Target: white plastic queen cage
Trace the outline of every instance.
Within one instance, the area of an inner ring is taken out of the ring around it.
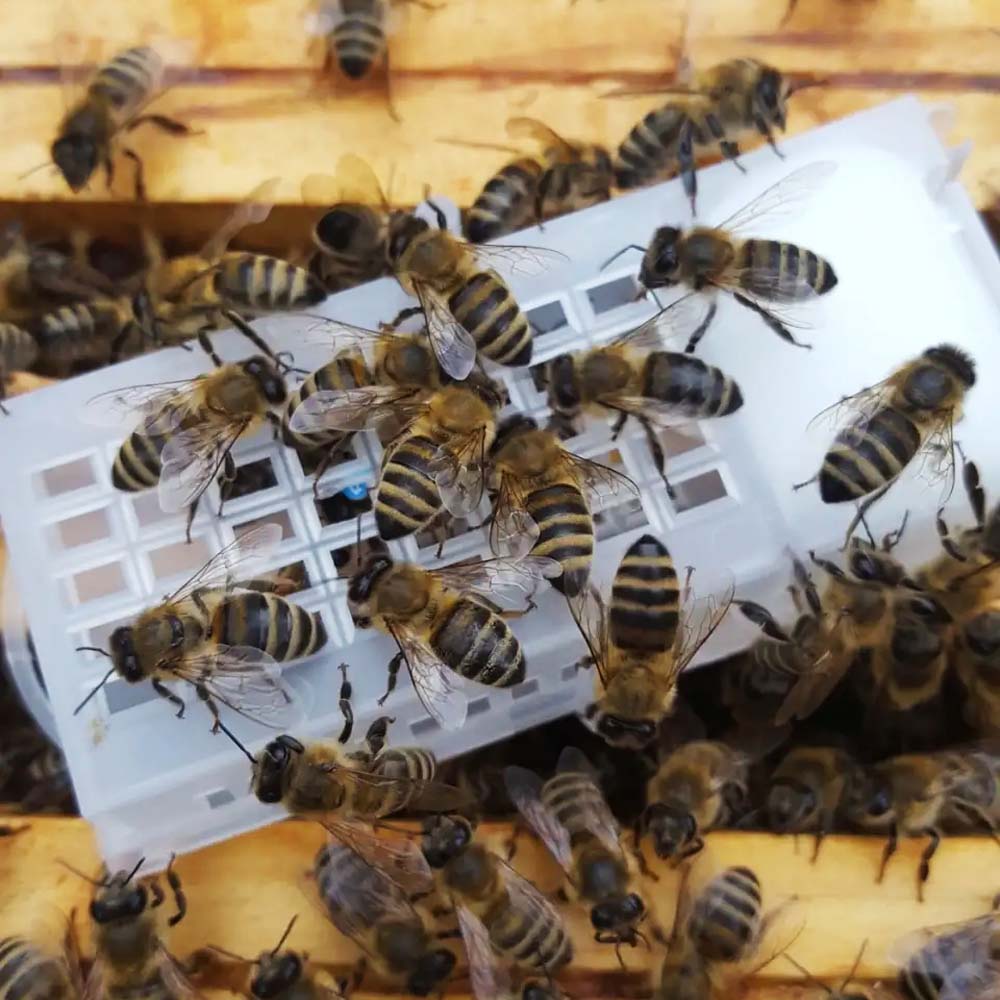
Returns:
[[[585,650],[560,594],[546,588],[535,611],[512,625],[526,650],[528,680],[508,691],[469,686],[469,716],[463,728],[446,732],[428,717],[404,676],[384,710],[377,707],[395,645],[376,632],[355,632],[331,553],[354,543],[356,522],[324,524],[296,454],[263,434],[236,447],[238,464],[269,464],[274,484],[228,503],[217,521],[215,488],[198,510],[192,545],[184,544],[184,515],[161,513],[155,492],[125,495],[110,487],[111,461],[127,429],[96,428],[78,418],[87,400],[108,389],[193,376],[210,368],[204,353],[172,349],[129,361],[14,400],[0,426],[4,463],[0,507],[15,587],[31,629],[59,738],[65,749],[82,813],[94,823],[109,863],[117,864],[143,853],[153,862],[279,818],[281,810],[261,805],[249,794],[247,760],[222,736],[210,735],[208,714],[189,693],[187,716],[180,722],[149,686],[112,682],[76,717],[72,710],[106,670],[106,661],[74,650],[81,645],[106,647],[110,630],[155,603],[248,525],[277,521],[285,536],[267,569],[302,561],[311,585],[292,599],[322,614],[331,639],[320,655],[285,668],[285,676],[311,706],[300,739],[339,733],[339,663],[349,664],[358,739],[378,713],[396,717],[388,737],[394,744],[421,743],[444,759],[586,706],[594,680],[573,667]],[[954,342],[974,354],[979,376],[956,434],[994,492],[1000,487],[1000,454],[993,430],[1000,375],[997,309],[1000,266],[965,191],[950,179],[960,158],[942,147],[924,106],[908,97],[786,141],[781,161],[767,148],[743,157],[746,176],[726,162],[700,172],[699,221],[720,221],[797,167],[819,160],[836,160],[839,170],[798,215],[760,221],[759,234],[795,241],[827,257],[838,271],[839,287],[800,311],[811,352],[781,342],[755,315],[724,299],[698,354],[739,381],[746,403],[736,415],[663,433],[676,502],[670,502],[635,423],[613,444],[608,422],[594,419],[569,448],[623,469],[641,487],[641,501],[620,495],[599,511],[593,577],[606,595],[621,555],[635,537],[649,531],[665,541],[679,566],[693,565],[698,596],[729,588],[783,612],[789,552],[838,546],[854,508],[824,506],[815,487],[793,493],[790,485],[815,473],[834,432],[833,426],[806,427],[819,409],[884,377],[893,367],[935,343]],[[651,316],[653,303],[635,300],[639,254],[623,254],[604,272],[600,265],[627,243],[645,245],[658,224],[687,224],[689,207],[675,180],[564,218],[512,240],[562,251],[570,260],[533,277],[512,276],[511,287],[537,329],[533,369],[500,371],[513,408],[546,420],[546,400],[535,379],[556,354],[604,342]],[[911,509],[908,537],[930,551],[939,492],[912,468],[869,516],[874,531],[888,531]],[[343,322],[373,328],[412,302],[386,279],[331,298],[317,311]],[[312,370],[329,360],[329,352],[305,339],[308,323],[281,319],[256,324],[276,350],[293,351],[297,365]],[[323,493],[375,480],[381,449],[373,433],[355,437],[356,458],[327,471]],[[756,633],[740,616],[731,615],[699,656],[703,662],[746,645]],[[460,525],[444,552],[444,563],[487,553],[486,530]],[[36,704],[41,699],[23,639],[19,640],[6,624],[20,684]],[[433,564],[436,540],[421,536],[391,546],[397,558]],[[226,712],[226,721],[254,752],[275,733]],[[246,340],[232,332],[214,338],[223,358],[234,361],[253,352]],[[374,534],[372,514],[364,515],[362,534]]]

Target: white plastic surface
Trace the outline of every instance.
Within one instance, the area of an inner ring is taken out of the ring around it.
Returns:
[[[666,541],[678,565],[693,565],[698,596],[729,587],[781,610],[789,551],[839,546],[853,508],[824,506],[815,487],[793,494],[791,484],[815,473],[835,428],[805,428],[819,409],[879,378],[926,347],[947,340],[969,349],[980,366],[957,437],[980,465],[987,488],[1000,483],[993,415],[1000,376],[997,306],[1000,266],[965,192],[954,182],[930,194],[929,178],[945,176],[950,161],[919,102],[908,97],[787,141],[781,161],[767,148],[744,157],[745,176],[726,163],[699,172],[699,222],[720,221],[795,168],[817,160],[836,160],[840,168],[824,190],[796,216],[761,223],[758,234],[795,241],[829,258],[841,279],[835,291],[800,311],[811,352],[785,344],[753,314],[724,299],[698,354],[738,380],[746,401],[740,413],[672,437],[668,470],[685,510],[673,508],[650,461],[643,434],[632,424],[613,446],[607,422],[596,419],[568,447],[600,460],[617,448],[624,468],[643,490],[641,504],[612,506],[601,514],[593,576],[606,594],[621,555],[636,535],[649,531]],[[249,796],[247,761],[223,736],[210,736],[208,715],[194,698],[183,721],[147,687],[113,683],[76,718],[73,709],[106,669],[106,661],[73,650],[78,645],[106,646],[109,632],[171,589],[246,524],[278,519],[287,529],[272,566],[303,560],[313,582],[337,578],[330,552],[354,542],[355,522],[323,526],[295,454],[264,434],[236,448],[238,464],[270,459],[278,485],[226,504],[221,523],[214,518],[215,491],[196,518],[193,546],[183,546],[183,517],[160,512],[155,494],[119,494],[110,485],[111,460],[126,431],[88,426],[78,416],[87,400],[105,389],[190,377],[210,367],[202,352],[176,349],[153,354],[14,400],[0,426],[5,474],[0,484],[0,506],[13,570],[33,634],[82,812],[94,823],[107,860],[117,865],[144,853],[151,863],[277,819],[282,812]],[[441,731],[428,719],[405,679],[382,711],[377,708],[394,644],[373,632],[354,634],[341,582],[318,584],[293,598],[324,616],[331,640],[321,655],[287,668],[286,677],[311,701],[310,717],[296,735],[308,739],[339,732],[337,664],[349,663],[358,738],[375,714],[392,714],[391,743],[424,743],[443,759],[583,707],[592,697],[592,678],[572,668],[584,649],[559,594],[544,591],[536,611],[512,625],[525,646],[529,679],[517,689],[472,689],[470,718],[460,731]],[[603,273],[600,264],[628,242],[645,245],[656,225],[688,223],[686,199],[676,181],[616,199],[508,240],[558,249],[571,259],[534,277],[510,276],[512,289],[537,326],[534,363],[540,366],[554,355],[607,340],[652,315],[652,303],[633,301],[639,254],[625,254]],[[911,507],[911,538],[930,550],[939,492],[909,470],[869,519],[877,530],[888,530]],[[411,302],[387,279],[331,298],[317,312],[371,329]],[[294,351],[297,365],[312,370],[330,356],[305,338],[310,322],[282,318],[255,323],[276,350]],[[357,460],[329,470],[323,492],[374,479],[381,451],[373,434],[357,437]],[[501,371],[514,407],[545,420],[548,411],[529,370]],[[733,614],[702,653],[702,661],[728,653],[754,638],[752,626]],[[476,528],[447,542],[443,563],[487,552],[485,532]],[[435,543],[408,539],[391,547],[396,557],[432,564]],[[257,751],[274,732],[230,715],[227,722]],[[253,352],[245,339],[231,332],[214,338],[222,357],[233,361]],[[368,513],[362,534],[375,531]]]

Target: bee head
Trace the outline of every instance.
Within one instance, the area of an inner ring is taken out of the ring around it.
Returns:
[[[657,857],[664,859],[672,858],[695,839],[697,832],[697,823],[689,811],[676,808],[665,803],[654,803],[647,808],[644,817],[646,829],[650,832]]]
[[[140,917],[147,907],[148,897],[145,887],[132,881],[134,875],[143,862],[141,861],[130,871],[121,870],[104,882],[91,902],[89,910],[92,919],[98,924],[106,924]]]
[[[377,583],[394,565],[392,558],[387,554],[380,553],[370,557],[358,573],[351,578],[348,587],[348,606],[356,627],[367,627],[370,623],[370,615],[368,606]]]
[[[640,896],[634,892],[625,895],[603,901],[592,907],[590,914],[592,925],[596,931],[607,931],[622,932],[622,940],[631,940],[632,935],[628,934],[626,929],[630,928],[640,920],[645,913],[645,906]]]
[[[407,991],[416,996],[427,996],[434,990],[436,986],[450,975],[456,963],[455,955],[449,950],[445,948],[440,948],[422,956],[407,980]]]
[[[655,738],[658,725],[657,719],[649,718],[630,718],[602,710],[597,703],[591,703],[584,712],[584,720],[586,724],[612,746],[625,749],[643,749]]]
[[[523,414],[516,414],[506,419],[499,424],[493,444],[490,450],[490,457],[495,458],[509,442],[521,434],[530,432],[538,429],[537,421],[530,417]]]
[[[582,399],[574,361],[571,355],[565,353],[549,361],[546,371],[549,397],[553,407],[567,411],[573,411],[581,405]]]
[[[459,855],[469,846],[473,838],[473,828],[471,822],[463,816],[441,816],[430,817],[425,823],[422,844],[422,852],[429,866],[434,869],[441,869],[453,858]]]
[[[391,263],[397,264],[401,259],[413,240],[431,228],[429,222],[411,214],[403,214],[393,218],[391,225],[388,244],[388,258]]]
[[[966,388],[971,388],[975,383],[976,379],[975,362],[969,354],[954,345],[944,344],[927,349],[923,356],[936,362],[961,381]]]
[[[848,557],[848,563],[851,574],[861,581],[895,586],[902,582],[905,572],[901,564],[886,554],[875,551],[863,545],[853,544]]]
[[[771,828],[778,833],[792,832],[801,829],[815,812],[818,805],[815,791],[806,784],[796,781],[783,780],[774,783],[769,791],[766,808]]]
[[[90,110],[83,108],[68,123],[62,134],[51,145],[51,154],[53,161],[71,189],[76,193],[83,189],[97,168],[100,159],[98,144],[94,137],[98,124]]]
[[[676,283],[679,265],[678,248],[681,232],[678,227],[664,226],[657,229],[644,255],[639,274],[639,283],[647,289],[666,287]]]
[[[774,124],[783,131],[786,126],[786,102],[788,94],[787,84],[783,76],[778,70],[771,67],[763,67],[759,77],[754,92],[755,103],[763,113],[765,120]]]
[[[278,953],[265,952],[257,959],[258,970],[250,985],[252,995],[260,1000],[270,1000],[292,987],[300,980],[303,970],[302,960],[295,952],[287,951]]]
[[[936,598],[928,594],[917,594],[908,598],[903,607],[918,620],[929,625],[946,625],[952,622],[952,616],[945,606]]]
[[[272,405],[281,405],[287,398],[287,389],[283,378],[274,364],[271,360],[261,355],[256,355],[240,363],[242,370],[257,383],[265,399]]]
[[[334,207],[322,216],[316,224],[313,234],[314,240],[321,250],[343,253],[348,251],[363,252],[374,246],[378,240],[377,227],[365,224],[374,218],[369,207],[361,205],[342,204]]]
[[[285,734],[270,742],[256,759],[252,784],[254,792],[260,802],[269,804],[280,802],[282,797],[285,776],[295,756],[304,752],[304,746],[295,738]]]
[[[112,661],[116,670],[127,683],[137,683],[145,678],[134,646],[134,632],[132,626],[120,626],[113,631],[109,639],[110,653]]]

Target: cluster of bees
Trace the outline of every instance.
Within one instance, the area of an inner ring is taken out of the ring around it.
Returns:
[[[853,537],[866,514],[920,455],[954,471],[952,429],[976,380],[974,360],[953,344],[931,346],[837,407],[841,425],[816,476],[822,503],[857,503],[844,567],[809,553],[828,581],[819,589],[803,561],[793,561],[797,620],[787,629],[762,605],[731,595],[694,622],[690,594],[662,540],[643,534],[624,552],[608,599],[589,581],[594,549],[593,495],[638,489],[623,473],[576,455],[565,446],[585,412],[613,418],[616,437],[631,417],[644,429],[653,460],[672,494],[657,431],[680,422],[727,417],[743,405],[743,388],[694,354],[726,293],[786,342],[798,346],[787,311],[837,288],[835,268],[813,249],[744,234],[766,214],[812,194],[834,171],[826,162],[799,168],[718,226],[659,226],[641,252],[640,285],[683,292],[649,321],[603,346],[551,359],[545,369],[552,424],[501,414],[506,400],[494,366],[525,368],[533,358],[533,329],[498,269],[528,249],[478,244],[678,172],[695,214],[697,149],[711,147],[736,162],[742,137],[756,134],[774,146],[793,89],[778,70],[746,58],[711,68],[634,127],[616,152],[565,140],[539,121],[513,118],[508,131],[542,148],[501,168],[464,216],[465,241],[448,231],[440,208],[428,201],[437,224],[388,204],[366,163],[344,155],[334,177],[306,181],[331,204],[314,227],[315,254],[304,262],[228,249],[238,231],[268,214],[271,184],[261,185],[199,252],[174,257],[146,233],[143,265],[130,276],[108,276],[80,240],[65,253],[11,234],[0,267],[6,293],[0,337],[3,372],[28,368],[63,375],[196,337],[216,367],[190,382],[119,389],[93,400],[92,411],[135,421],[110,470],[119,491],[156,490],[163,510],[193,514],[209,486],[235,482],[234,444],[268,424],[319,478],[361,430],[377,430],[386,445],[373,501],[377,538],[350,571],[346,598],[354,624],[390,635],[400,650],[387,666],[387,698],[404,666],[427,712],[445,728],[464,725],[471,685],[514,686],[529,676],[525,655],[507,619],[530,611],[545,580],[562,594],[587,646],[597,691],[584,720],[603,743],[655,760],[631,846],[627,845],[586,754],[568,746],[548,779],[517,765],[503,769],[504,794],[565,872],[564,896],[587,909],[596,940],[619,948],[655,939],[666,951],[656,996],[710,997],[727,970],[752,959],[775,913],[764,910],[760,880],[748,867],[719,871],[698,892],[683,890],[669,936],[652,919],[641,847],[648,840],[657,856],[687,864],[710,831],[762,812],[775,830],[824,836],[839,826],[887,833],[880,877],[901,835],[929,837],[917,877],[920,893],[942,832],[984,827],[996,835],[998,758],[990,740],[1000,725],[1000,507],[990,512],[973,462],[963,467],[976,524],[954,536],[939,515],[943,554],[912,572],[891,554],[900,532],[879,544]],[[439,991],[459,965],[449,938],[461,937],[476,998],[559,996],[556,978],[574,954],[560,910],[477,835],[475,798],[442,779],[428,749],[386,746],[390,717],[376,719],[356,747],[347,668],[339,690],[345,725],[338,739],[302,741],[291,733],[304,711],[277,668],[320,651],[328,640],[321,618],[288,600],[297,585],[280,573],[252,574],[281,538],[277,524],[243,533],[173,594],[109,636],[109,671],[76,712],[111,678],[150,685],[182,716],[187,704],[170,682],[188,683],[221,731],[247,755],[255,797],[322,824],[333,838],[314,860],[315,891],[333,925],[365,953],[351,983],[334,982],[281,941],[249,965],[249,994],[260,999],[346,994],[363,981],[367,966],[415,997]],[[138,867],[96,879],[90,911],[97,957],[85,984],[72,941],[56,956],[27,937],[0,940],[0,995],[12,997],[18,969],[30,965],[34,979],[17,996],[182,996],[196,972],[169,957],[166,929],[184,918],[187,903],[172,865],[165,873],[177,910],[166,919],[159,882],[139,880]],[[60,125],[51,158],[75,192],[101,168],[110,182],[117,152],[135,162],[137,196],[146,192],[141,159],[123,140],[142,123],[182,136],[188,126],[145,109],[160,87],[164,66],[151,47],[135,47],[102,67]],[[798,744],[772,762],[793,724],[811,717],[845,684],[866,699],[873,727],[907,738],[913,715],[935,710],[950,677],[959,682],[966,723],[982,741],[951,749],[860,760],[838,745]],[[308,309],[336,290],[392,275],[417,303],[375,331],[329,321],[330,361],[302,374],[252,327],[254,317]],[[734,607],[764,633],[725,678],[723,699],[742,725],[734,738],[667,745],[681,671]],[[911,1000],[954,1000],[967,977],[993,975],[995,916],[986,915],[914,946],[901,964],[900,987]],[[324,3],[329,65],[356,79],[388,61],[383,0]],[[386,544],[472,514],[488,497],[491,557],[432,569],[394,561]],[[283,731],[254,755],[226,724],[227,710]],[[208,334],[235,325],[260,353],[224,364]],[[419,838],[386,836],[382,821],[401,812],[424,814]]]

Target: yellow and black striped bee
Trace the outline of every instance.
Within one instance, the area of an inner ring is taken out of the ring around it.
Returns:
[[[693,353],[715,316],[719,290],[730,294],[736,302],[760,316],[764,323],[784,340],[801,347],[811,346],[797,341],[780,311],[781,307],[807,301],[832,291],[838,280],[830,263],[809,249],[776,239],[740,238],[738,232],[779,207],[783,209],[814,192],[837,169],[832,162],[816,162],[793,172],[718,226],[683,229],[671,225],[657,228],[647,248],[633,246],[644,253],[638,280],[648,290],[678,286],[689,289],[688,294],[653,318],[649,323],[689,334],[685,350]]]
[[[721,622],[731,602],[731,596],[720,605],[711,605],[697,628],[681,620],[682,597],[688,596],[688,586],[682,592],[670,554],[661,542],[647,533],[636,540],[624,554],[613,582],[610,614],[599,593],[592,586],[568,603],[589,650],[589,657],[598,673],[599,695],[585,710],[585,722],[610,745],[641,750],[655,738],[658,726],[673,711],[678,676]]]
[[[554,432],[540,429],[532,418],[519,415],[506,420],[499,428],[490,453],[491,475],[495,480],[496,494],[491,527],[491,544],[495,555],[514,555],[529,554],[554,560],[562,569],[561,575],[550,582],[569,598],[576,598],[587,587],[594,547],[594,526],[588,491],[618,492],[623,487],[638,495],[638,487],[622,473],[569,452]]]
[[[26,330],[15,324],[0,321],[0,412],[8,413],[2,402],[6,395],[7,380],[11,374],[17,371],[26,371],[31,368],[38,356],[38,345],[34,337]]]
[[[358,945],[363,954],[356,967],[353,980],[360,987],[369,963],[383,977],[412,995],[424,997],[440,989],[456,965],[456,953],[438,943],[433,932],[410,900],[410,894],[394,877],[347,846],[331,844],[322,848],[316,857],[314,875],[320,899],[333,925]],[[429,873],[425,863],[422,887],[427,887]]]
[[[546,168],[538,159],[521,156],[504,165],[495,175],[488,180],[463,217],[463,232],[469,241],[476,244],[490,241],[528,227],[537,221],[539,184]]]
[[[565,747],[560,755],[555,774],[544,783],[534,772],[520,767],[509,767],[504,770],[504,778],[509,797],[523,818],[552,854],[565,872],[564,895],[588,905],[596,942],[636,945],[641,937],[638,926],[647,914],[647,906],[635,888],[635,863],[631,854],[623,849],[618,825],[607,804],[588,758],[576,747]]]
[[[114,172],[113,156],[123,133],[128,133],[145,124],[150,124],[172,135],[189,135],[192,130],[185,124],[160,113],[144,113],[144,109],[161,90],[164,70],[162,57],[150,46],[137,46],[122,51],[98,70],[91,80],[82,99],[69,109],[62,121],[51,147],[52,160],[74,193],[82,190],[99,167],[103,168],[109,188]],[[122,148],[121,152],[135,164],[135,197],[144,201],[146,193],[142,161],[134,149]]]
[[[436,876],[437,893],[448,910],[454,906],[460,925],[480,921],[495,952],[523,968],[550,976],[569,963],[573,955],[572,941],[559,912],[532,883],[516,872],[493,851],[476,841],[472,824],[465,817],[441,815],[425,819],[422,848],[425,859]]]
[[[663,450],[655,428],[728,415],[742,408],[743,398],[739,385],[719,369],[686,354],[661,350],[661,334],[658,328],[647,325],[625,333],[605,345],[573,354],[564,354],[552,359],[547,366],[548,398],[561,428],[574,430],[577,419],[585,411],[615,414],[614,436],[620,433],[629,417],[634,417],[643,428],[655,463],[672,494],[666,475]]]
[[[961,628],[955,658],[955,670],[965,689],[963,716],[980,736],[1000,736],[1000,606],[980,613],[967,620]]]
[[[66,921],[63,939],[57,947],[54,942],[42,942],[40,934],[29,934],[22,930],[18,933],[0,938],[0,996],[5,1000],[76,1000],[83,995],[84,984],[80,967],[78,948],[71,921]]]
[[[111,659],[112,668],[76,709],[77,713],[114,674],[130,685],[150,681],[156,693],[178,707],[178,718],[184,714],[185,701],[164,683],[181,680],[191,685],[213,715],[218,728],[220,704],[269,726],[299,720],[302,707],[277,676],[277,663],[313,654],[325,644],[327,636],[321,618],[272,593],[257,591],[231,592],[240,585],[236,575],[240,567],[261,559],[281,541],[281,527],[266,523],[247,532],[221,551],[163,602],[142,612],[131,625],[117,627],[109,639],[110,652],[96,647],[80,647]]]
[[[614,165],[616,186],[622,189],[635,188],[664,177],[676,166],[680,172],[685,192],[696,215],[697,178],[695,168],[695,148],[716,145],[723,156],[744,170],[738,161],[740,139],[748,135],[762,135],[777,153],[774,130],[785,130],[788,99],[794,89],[779,70],[755,59],[737,58],[709,67],[695,79],[692,86],[673,89],[670,102],[648,113],[628,134],[618,149]],[[622,96],[636,91],[618,91],[607,96]]]
[[[444,728],[458,728],[464,723],[468,708],[467,696],[453,682],[452,673],[480,684],[506,688],[524,681],[526,668],[522,647],[502,615],[511,615],[493,602],[511,595],[526,595],[529,602],[540,580],[559,571],[554,561],[530,556],[519,559],[471,560],[430,571],[414,564],[397,564],[387,555],[375,555],[352,577],[348,590],[348,607],[357,628],[373,627],[394,639],[400,650],[390,663],[388,688],[380,704],[394,689],[400,667],[405,663],[413,686],[427,712]]]
[[[818,479],[821,499],[827,504],[860,501],[858,510],[847,531],[848,539],[870,506],[883,496],[920,452],[938,452],[936,463],[952,484],[954,480],[953,424],[961,419],[964,397],[976,382],[975,361],[955,345],[943,344],[930,348],[898,368],[887,379],[842,401],[835,409],[845,408],[851,420],[836,436],[816,476],[796,486],[796,490]]]

